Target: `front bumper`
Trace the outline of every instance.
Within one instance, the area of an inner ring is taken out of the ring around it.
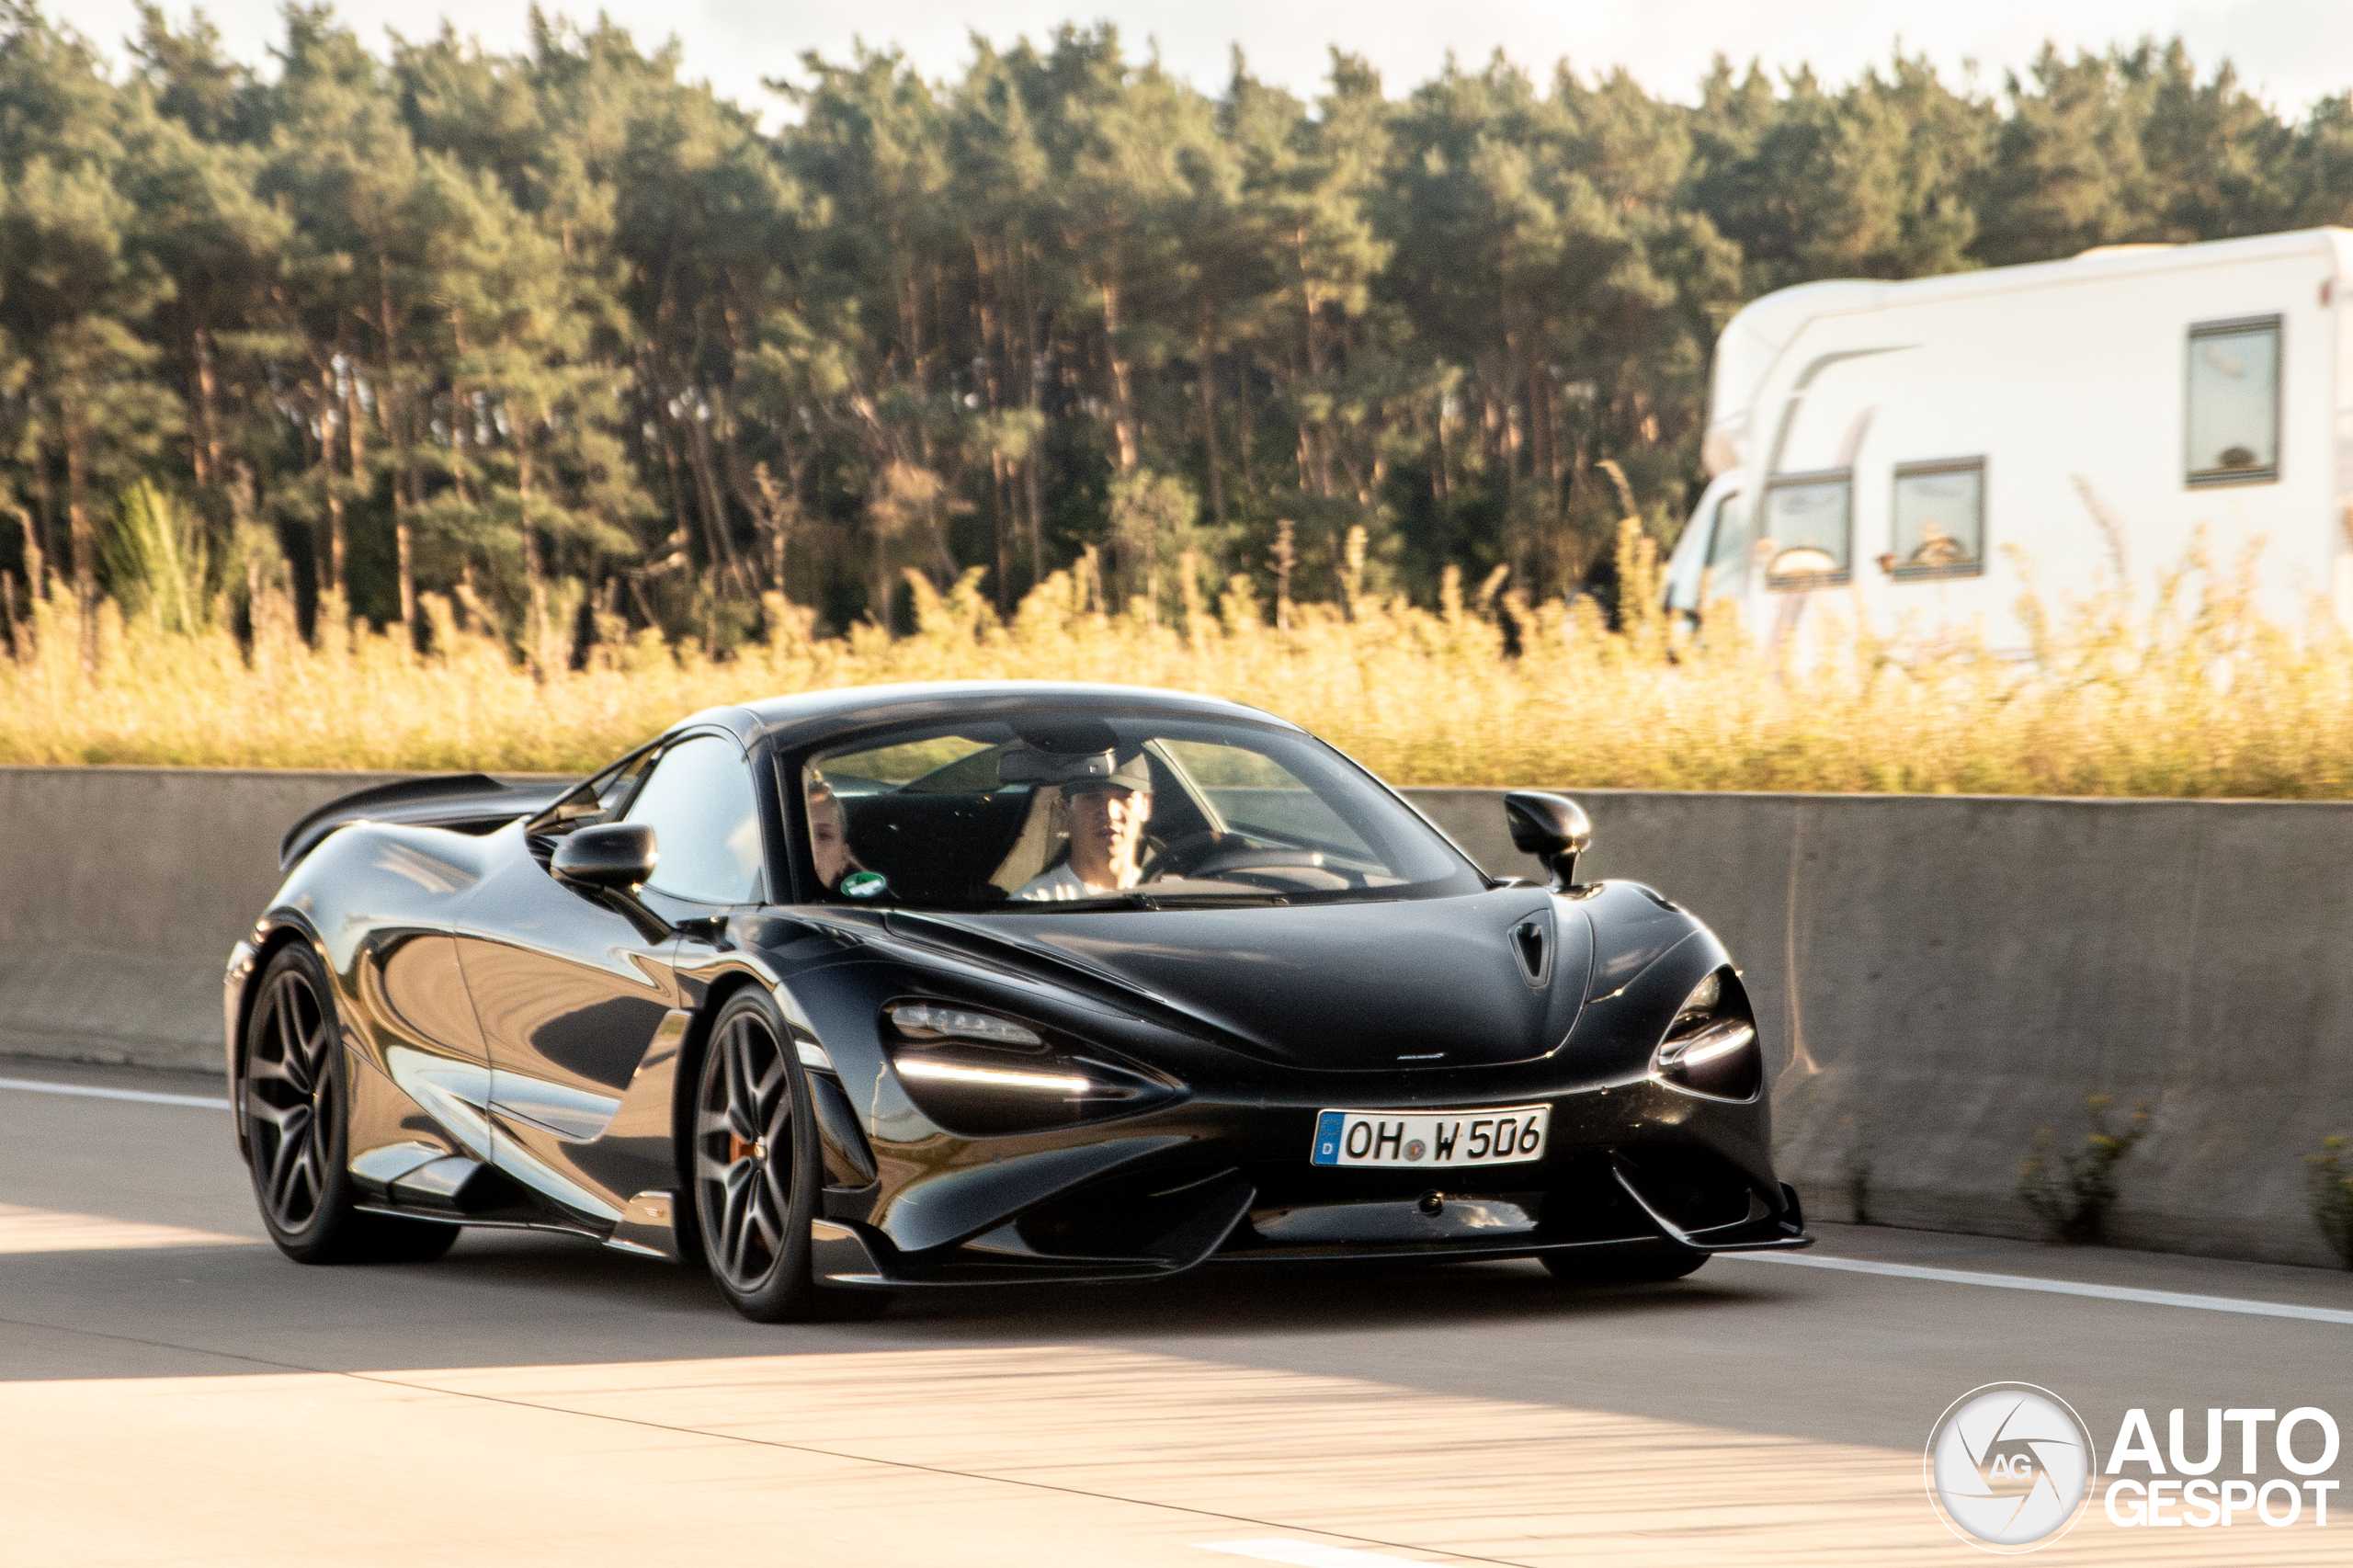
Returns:
[[[1169,1277],[1211,1262],[1473,1261],[1590,1250],[1678,1248],[1701,1253],[1810,1246],[1797,1194],[1773,1176],[1765,1149],[1766,1108],[1699,1099],[1648,1080],[1549,1095],[1553,1128],[1545,1154],[1530,1162],[1445,1170],[1313,1167],[1307,1161],[1319,1101],[1283,1104],[1203,1101],[1047,1141],[992,1140],[881,1202],[874,1190],[832,1190],[814,1233],[813,1268],[826,1282],[847,1287],[923,1287],[1032,1282],[1103,1282]]]

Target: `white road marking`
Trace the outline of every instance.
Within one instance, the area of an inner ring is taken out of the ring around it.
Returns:
[[[1399,1564],[1418,1564],[1419,1561],[1300,1540],[1272,1539],[1267,1540],[1196,1543],[1200,1549],[1290,1565],[1294,1568],[1399,1568]]]
[[[2353,1311],[2050,1279],[2034,1277],[1958,1270],[1855,1259],[1777,1253],[1734,1254],[1722,1256],[1738,1259],[1923,1280],[2032,1291],[2120,1301],[2353,1325]]]
[[[233,1108],[232,1102],[225,1098],[142,1091],[12,1078],[0,1078],[0,1089],[179,1106],[224,1110]]]
[[[2353,1311],[2001,1274],[1787,1253],[1733,1253],[1721,1256],[1734,1259],[1937,1282],[2040,1292],[2099,1300],[2353,1325]],[[1294,1568],[1366,1568],[1372,1563],[1395,1563],[1404,1560],[1300,1541],[1267,1540],[1199,1544],[1205,1549],[1290,1564]],[[0,1089],[224,1110],[234,1108],[227,1098],[162,1093],[0,1077]]]

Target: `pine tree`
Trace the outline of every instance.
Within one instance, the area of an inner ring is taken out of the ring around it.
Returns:
[[[113,489],[153,465],[176,422],[172,401],[149,373],[157,353],[139,331],[170,290],[154,260],[139,244],[137,208],[122,187],[142,107],[115,89],[93,49],[31,9],[11,4],[0,10],[0,186],[8,196],[0,214],[0,301],[6,304],[6,357],[21,363],[17,441],[40,515],[44,551],[54,560],[56,513],[62,494],[73,593],[80,614],[85,662],[95,661],[101,519]]]
[[[1664,542],[1697,490],[1712,340],[1745,299],[1818,277],[1917,277],[2142,240],[2178,242],[2353,219],[2353,95],[2288,119],[2174,42],[2039,59],[1989,95],[1903,55],[1843,85],[1718,62],[1688,108],[1615,74],[1453,64],[1397,97],[1345,51],[1312,99],[1258,81],[1241,59],[1214,97],[1129,54],[1108,26],[975,49],[961,75],[934,81],[890,49],[803,60],[778,125],[682,79],[679,51],[535,13],[529,47],[509,56],[439,33],[374,53],[322,6],[289,8],[274,76],[227,58],[212,28],[143,6],[124,73],[21,0],[0,4],[0,568],[39,588],[59,573],[85,606],[108,587],[110,516],[201,517],[213,558],[291,559],[324,611],[404,624],[421,642],[438,594],[550,669],[571,657],[574,629],[650,624],[719,650],[770,626],[774,593],[816,608],[826,624],[891,620],[911,567],[944,588],[983,568],[1001,612],[1062,566],[1157,613],[1182,598],[1178,570],[1257,570],[1283,538],[1280,600],[1401,589],[1435,597],[1449,569],[1510,567],[1518,592],[1554,595],[1598,579],[1627,497]]]

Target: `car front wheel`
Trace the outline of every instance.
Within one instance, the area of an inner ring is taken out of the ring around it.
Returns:
[[[766,994],[748,989],[729,999],[712,1023],[696,1075],[689,1163],[696,1222],[707,1266],[721,1293],[745,1316],[757,1322],[816,1321],[872,1315],[888,1304],[886,1294],[824,1288],[813,1278],[810,1227],[817,1213],[822,1171],[808,1081],[779,1011]]]

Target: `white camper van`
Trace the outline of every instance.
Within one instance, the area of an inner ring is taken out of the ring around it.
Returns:
[[[1835,281],[1797,286],[1757,299],[1731,320],[1717,345],[1705,459],[1712,479],[1668,564],[1668,604],[1678,611],[1728,597],[1759,638],[1779,644],[1798,633],[1811,606],[1830,605],[1888,633],[1949,634],[1978,624],[1995,649],[2020,648],[2018,546],[2048,601],[2089,593],[2118,559],[2143,587],[2180,562],[2201,525],[2222,565],[2259,535],[2261,608],[2278,621],[2302,622],[2317,597],[2353,627],[2353,233],[2332,228],[2190,245],[2104,247],[2068,260],[1899,282]]]

